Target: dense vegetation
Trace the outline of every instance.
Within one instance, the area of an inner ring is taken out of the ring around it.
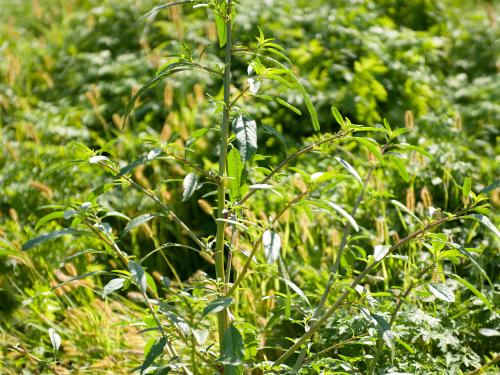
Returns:
[[[499,37],[495,4],[487,1],[425,0],[260,0],[235,2],[227,15],[227,1],[214,0],[204,7],[198,0],[160,9],[157,1],[73,0],[0,1],[0,372],[4,374],[137,373],[250,374],[434,374],[497,373],[500,349],[498,257],[500,188],[497,139],[500,120]]]

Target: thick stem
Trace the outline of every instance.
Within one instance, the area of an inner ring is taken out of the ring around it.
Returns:
[[[218,176],[219,174],[217,198],[218,196],[218,219],[225,219],[226,213],[225,190],[227,151],[229,131],[230,107],[231,64],[232,50],[232,27],[231,16],[232,0],[227,0],[226,11],[226,34],[225,65],[223,81],[224,99],[225,107],[223,113],[220,144],[219,167]],[[226,282],[225,277],[224,254],[225,236],[224,237],[225,227],[225,222],[222,220],[217,220],[216,246],[215,253],[215,260],[216,276],[218,280],[223,286],[223,293],[225,293],[225,286]],[[218,313],[218,324],[219,342],[222,349],[222,342],[225,330],[228,324],[228,318],[227,311],[224,310]]]

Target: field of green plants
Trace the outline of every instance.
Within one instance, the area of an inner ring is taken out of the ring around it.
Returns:
[[[0,374],[372,374],[498,374],[500,370],[499,253],[500,159],[498,142],[500,126],[500,3],[488,0],[183,0],[163,3],[157,0],[0,0]]]

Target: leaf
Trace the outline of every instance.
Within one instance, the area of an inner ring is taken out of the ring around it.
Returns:
[[[491,280],[479,263],[472,254],[471,252],[470,252],[465,248],[460,245],[455,243],[451,243],[452,246],[457,249],[469,259],[472,263],[486,279],[489,283],[493,289],[493,285]]]
[[[54,328],[49,328],[48,331],[49,337],[54,351],[58,351],[59,348],[61,344],[61,338]]]
[[[492,306],[491,302],[487,299],[485,295],[482,293],[466,280],[455,274],[450,274],[448,275],[457,281],[472,292],[475,295],[491,310],[492,310]]]
[[[35,231],[39,229],[42,225],[49,221],[56,219],[63,218],[65,213],[65,211],[57,211],[48,214],[39,219],[35,227]]]
[[[359,231],[359,227],[354,218],[342,208],[338,205],[332,202],[328,201],[326,203],[336,211],[348,220],[352,227],[357,231]]]
[[[239,116],[233,120],[233,130],[236,136],[237,146],[239,150],[243,164],[250,161],[254,155],[257,149],[257,128],[256,123],[251,117],[247,116]]]
[[[484,225],[489,229],[499,238],[500,238],[500,232],[487,216],[479,214],[473,214],[472,217],[476,219]]]
[[[430,292],[437,298],[446,302],[447,302],[451,303],[455,301],[455,297],[453,292],[450,288],[443,284],[430,283],[427,285]]]
[[[232,323],[225,331],[223,338],[221,355],[220,362],[226,365],[233,366],[238,366],[243,363],[244,353],[244,346],[241,334]],[[226,374],[226,370],[224,373]]]
[[[383,245],[379,244],[374,247],[374,258],[376,262],[381,261],[388,253],[390,249],[390,247],[386,245]]]
[[[183,187],[182,202],[185,202],[191,197],[198,186],[198,178],[196,174],[192,172],[186,175],[183,181]]]
[[[107,161],[109,160],[108,157],[100,155],[96,155],[89,158],[88,162],[91,164],[97,164],[103,161]]]
[[[58,230],[40,235],[34,238],[29,240],[22,245],[22,250],[29,250],[47,241],[53,240],[57,238],[61,237],[65,235],[80,235],[88,233],[86,232],[78,231],[74,229],[70,228],[66,228],[64,229]]]
[[[160,5],[156,6],[138,19],[142,20],[146,18],[151,19],[155,17],[160,10],[173,6],[182,4],[194,2],[196,0],[178,0],[180,1],[175,1]]]
[[[276,233],[269,230],[267,230],[263,233],[262,240],[264,249],[264,253],[268,264],[272,264],[276,262],[280,254],[281,244],[281,240],[280,236]]]
[[[136,217],[127,223],[126,227],[124,229],[121,234],[121,237],[123,237],[127,234],[132,230],[141,225],[151,220],[156,217],[160,217],[164,215],[161,214],[153,213],[152,214],[148,213],[149,214],[144,214]]]
[[[126,280],[122,278],[118,278],[110,280],[105,286],[104,286],[102,294],[102,298],[104,299],[110,294],[113,292],[122,288]]]
[[[216,26],[219,42],[219,46],[222,47],[226,44],[227,38],[227,31],[226,24],[224,20],[220,15],[215,12],[214,11],[215,21]]]
[[[345,126],[345,122],[342,116],[336,107],[332,106],[331,109],[332,113],[334,117],[338,123],[342,128]]]
[[[244,166],[241,160],[240,154],[236,148],[232,148],[228,153],[227,162],[228,175],[229,179],[228,180],[230,197],[231,201],[239,199],[241,195],[241,191],[240,191],[242,176],[244,170]]]
[[[129,261],[128,266],[132,277],[133,277],[134,281],[139,289],[144,293],[145,293],[147,289],[147,285],[145,272],[141,265],[134,261]]]
[[[480,330],[479,328],[479,333],[484,336],[489,337],[500,336],[500,331],[496,330],[497,329],[485,328],[481,328]]]
[[[265,132],[274,135],[283,145],[286,151],[288,148],[286,142],[286,141],[283,135],[275,129],[274,128],[267,125],[264,125],[260,127],[264,133]]]
[[[391,203],[409,215],[420,223],[421,223],[421,220],[402,203],[396,200],[390,200]]]
[[[364,186],[362,180],[360,176],[354,168],[346,161],[338,157],[335,157],[336,160],[351,174],[352,174],[361,185]]]
[[[166,337],[162,337],[152,345],[141,367],[141,369],[140,373],[143,374],[143,372],[153,364],[154,360],[162,354],[165,347],[167,343],[167,339]]]
[[[468,197],[471,190],[471,179],[470,177],[466,177],[463,184],[462,189],[463,195],[466,199]]]
[[[202,318],[209,314],[216,313],[222,311],[231,305],[233,301],[233,298],[229,297],[225,297],[223,298],[219,298],[213,301],[207,305],[204,309],[202,314]]]

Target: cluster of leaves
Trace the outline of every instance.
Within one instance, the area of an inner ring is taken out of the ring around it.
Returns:
[[[233,69],[235,102],[228,158],[228,200],[233,214],[225,220],[230,237],[228,279],[240,285],[228,296],[222,296],[212,266],[215,196],[218,125],[224,107],[219,79],[225,68],[219,48],[228,41],[224,31],[224,1],[212,1],[213,14],[202,7],[155,8],[138,21],[156,2],[85,1],[24,2],[20,7],[5,6],[7,21],[0,31],[0,134],[2,141],[0,188],[0,294],[7,302],[1,313],[2,370],[15,373],[20,367],[66,371],[108,368],[116,374],[135,368],[143,374],[190,369],[196,373],[210,373],[224,365],[227,372],[286,373],[291,368],[272,364],[316,322],[315,310],[336,259],[338,279],[326,302],[330,306],[343,297],[344,288],[374,260],[379,266],[346,296],[342,306],[303,348],[304,373],[443,373],[458,373],[480,367],[498,351],[490,342],[498,334],[497,229],[497,219],[484,203],[487,196],[498,206],[494,140],[500,115],[494,49],[495,27],[473,7],[468,16],[457,2],[329,1],[276,0],[240,3],[235,21],[236,42]],[[389,246],[434,222],[449,217],[459,207],[475,208],[474,217],[457,216],[457,226],[448,223],[394,253]],[[218,349],[213,317],[224,310],[235,316]],[[307,135],[322,130],[341,130],[342,138]],[[280,160],[292,157],[289,168],[273,172]],[[391,319],[397,301],[404,301],[393,323]],[[352,125],[340,112],[356,123],[365,123],[366,127]],[[345,227],[351,234],[342,246]],[[285,363],[293,367],[297,353]],[[302,157],[303,144],[312,145]],[[128,115],[128,131],[121,131]]]

